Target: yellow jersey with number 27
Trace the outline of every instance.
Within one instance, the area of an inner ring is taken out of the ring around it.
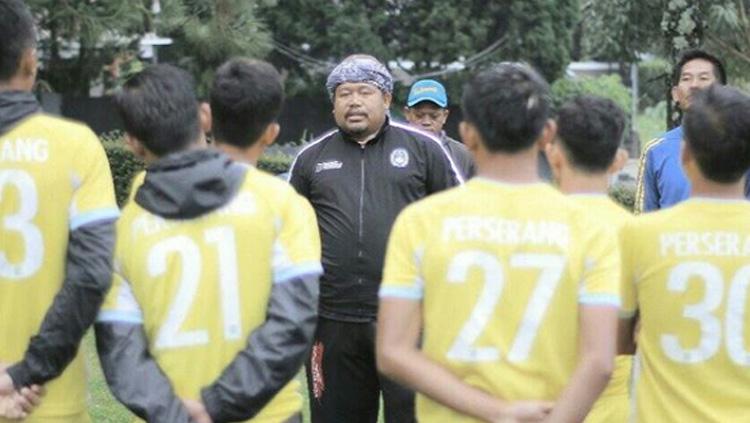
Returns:
[[[578,364],[580,307],[591,305],[619,307],[619,253],[615,234],[586,218],[585,210],[547,184],[510,185],[475,177],[464,186],[431,196],[407,207],[397,219],[388,246],[380,298],[402,298],[422,302],[423,332],[422,351],[431,359],[448,369],[465,382],[505,400],[557,400]],[[417,420],[431,422],[474,422],[420,394],[417,400]]]

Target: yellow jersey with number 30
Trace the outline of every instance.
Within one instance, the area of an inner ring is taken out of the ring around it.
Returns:
[[[42,321],[64,281],[69,232],[95,220],[116,218],[119,214],[115,201],[114,190],[107,158],[99,140],[89,128],[80,124],[38,113],[29,117],[0,137],[0,363],[12,364],[22,359],[30,338],[38,333]],[[79,354],[60,377],[46,384],[47,392],[42,403],[26,421],[35,422],[55,418],[59,421],[79,422],[80,414],[85,413],[86,375],[83,360]]]
[[[671,208],[642,216],[627,224],[622,232],[623,276],[623,311],[633,315],[638,310],[641,327],[637,336],[638,352],[635,379],[635,401],[637,422],[734,422],[747,421],[750,411],[750,321],[748,314],[750,279],[750,203],[744,200],[728,201],[692,198]]]
[[[397,219],[389,242],[380,297],[413,299],[422,303],[423,331],[422,351],[430,358],[448,369],[465,382],[505,400],[556,400],[567,384],[578,362],[579,307],[589,305],[619,306],[619,255],[616,236],[605,228],[587,220],[583,210],[571,200],[546,184],[510,185],[475,177],[464,186],[434,195],[407,207]],[[417,401],[417,420],[431,422],[470,422],[474,421],[419,394]]]
[[[632,368],[632,356],[626,355],[618,355],[615,360],[615,368],[609,383],[593,406],[584,423],[625,423],[629,421],[630,410],[629,385]],[[610,226],[618,230],[624,226],[626,222],[634,218],[630,213],[604,194],[572,194],[568,196],[587,211],[587,218],[594,219],[601,224]]]
[[[180,398],[200,399],[200,389],[213,383],[238,352],[246,347],[250,333],[264,322],[272,284],[285,282],[298,276],[322,273],[319,237],[314,213],[309,203],[284,181],[253,168],[248,168],[242,187],[228,204],[201,217],[184,220],[168,220],[149,213],[132,200],[128,203],[117,226],[118,236],[115,257],[115,281],[98,320],[142,323],[149,341],[149,351],[171,382],[176,393]],[[298,381],[293,380],[254,418],[253,422],[280,422],[300,411],[302,404]]]

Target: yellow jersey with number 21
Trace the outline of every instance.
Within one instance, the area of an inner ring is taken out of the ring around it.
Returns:
[[[99,321],[142,323],[149,341],[149,351],[171,382],[177,395],[182,398],[200,399],[200,389],[213,383],[238,352],[246,347],[249,334],[265,321],[272,283],[284,283],[298,276],[322,273],[319,237],[314,213],[308,202],[283,181],[254,168],[249,168],[241,187],[233,199],[221,208],[194,219],[170,220],[151,214],[132,200],[127,204],[117,227],[118,235],[115,260],[116,272],[115,282],[100,315]],[[292,379],[252,421],[254,422],[282,422],[301,410],[302,403],[298,381]]]

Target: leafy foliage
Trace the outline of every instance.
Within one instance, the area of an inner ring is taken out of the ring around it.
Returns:
[[[291,95],[304,91],[309,94],[323,94],[323,79],[332,66],[346,55],[362,52],[372,54],[389,65],[396,78],[406,86],[419,77],[436,77],[446,82],[450,93],[456,96],[467,74],[459,69],[472,69],[501,60],[525,60],[536,66],[549,80],[560,76],[569,59],[573,25],[577,19],[578,0],[530,0],[522,2],[488,2],[476,0],[395,0],[386,2],[347,0],[288,0],[283,2],[284,7],[259,7],[259,14],[273,30],[275,52],[270,56],[272,61],[289,75],[287,88]]]
[[[631,185],[621,184],[617,184],[610,188],[609,192],[609,196],[615,201],[624,207],[632,213],[634,211],[635,201],[635,187]]]
[[[611,99],[626,112],[630,109],[631,99],[630,91],[623,85],[619,75],[606,75],[594,78],[586,77],[577,79],[563,78],[556,81],[552,84],[551,89],[553,105],[555,109],[559,108],[562,104],[574,97],[581,95],[594,95]]]

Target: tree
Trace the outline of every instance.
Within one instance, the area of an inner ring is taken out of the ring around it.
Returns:
[[[289,73],[293,92],[304,91],[305,86],[313,86],[313,93],[321,93],[323,77],[335,63],[347,55],[357,52],[371,53],[389,65],[397,80],[409,86],[417,77],[433,76],[448,81],[448,90],[455,95],[466,75],[457,70],[472,69],[500,60],[525,60],[533,64],[550,80],[561,75],[569,59],[573,24],[577,20],[578,0],[542,0],[489,2],[477,0],[396,0],[387,1],[335,0],[287,0],[283,7],[259,7],[259,14],[273,31],[275,52],[270,57],[276,65]]]
[[[262,58],[269,52],[271,46],[269,33],[266,28],[256,16],[258,6],[272,7],[277,3],[272,0],[161,0],[163,17],[156,23],[162,33],[174,39],[174,45],[164,49],[162,59],[176,64],[192,72],[197,80],[199,92],[206,94],[216,68],[228,59],[235,56],[255,57]]]
[[[720,0],[614,0],[598,1],[590,0],[585,3],[583,16],[589,20],[584,37],[584,56],[622,63],[630,63],[639,61],[639,53],[649,52],[658,54],[672,64],[676,62],[681,51],[703,45],[707,24],[708,10]],[[679,124],[680,114],[671,99],[671,68],[661,77],[664,82],[664,97],[667,101],[667,126],[671,128]]]
[[[40,79],[56,90],[86,96],[89,92],[91,82],[99,77],[103,66],[111,61],[118,50],[124,48],[134,40],[129,36],[140,23],[143,10],[139,3],[116,1],[69,0],[64,1],[48,0],[28,0],[29,7],[37,20],[37,25],[40,30],[40,46],[43,66],[40,72]]]
[[[104,68],[116,73],[117,65],[123,62],[130,67],[139,50],[139,41],[144,34],[151,32],[174,38],[173,46],[162,48],[163,59],[184,67],[194,73],[202,91],[206,88],[216,67],[230,57],[238,55],[262,57],[271,49],[268,32],[255,15],[258,4],[270,6],[276,3],[272,0],[160,0],[119,1],[111,0],[28,0],[29,5],[36,18],[41,37],[42,67],[39,78],[57,92],[86,96],[94,82],[101,79]],[[136,70],[142,67],[136,63],[132,68]]]

